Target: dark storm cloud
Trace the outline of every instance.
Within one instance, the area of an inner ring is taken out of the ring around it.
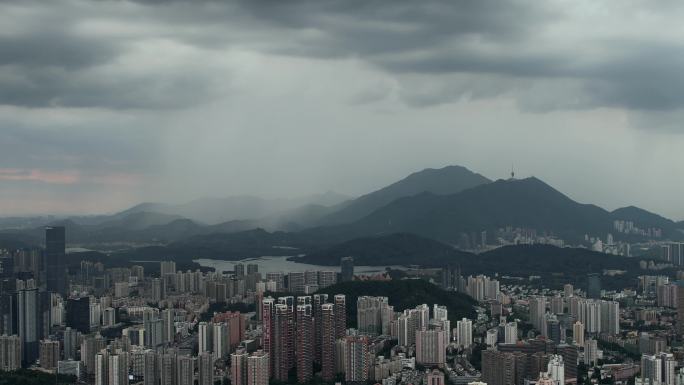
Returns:
[[[35,107],[49,106],[158,109],[183,107],[213,100],[226,90],[215,83],[225,80],[227,74],[204,67],[206,58],[227,55],[236,47],[262,53],[321,59],[356,58],[398,78],[403,86],[400,95],[407,103],[419,106],[451,102],[465,95],[490,97],[502,94],[512,95],[522,108],[538,111],[572,108],[614,107],[635,110],[670,110],[684,107],[684,89],[680,74],[682,66],[681,43],[646,37],[637,41],[614,30],[612,39],[603,40],[585,31],[582,16],[572,18],[573,4],[524,0],[502,2],[490,0],[430,1],[245,0],[227,1],[150,0],[133,2],[70,1],[28,2],[26,7],[35,10],[36,16],[24,14],[23,28],[0,30],[0,104]],[[161,40],[198,49],[190,64],[170,55],[165,70],[156,70],[153,66],[137,72],[121,64],[121,59],[135,50],[137,44],[156,44]],[[674,3],[655,9],[642,2],[633,1],[634,10],[660,14],[680,11]],[[91,25],[116,20],[118,30],[92,34],[82,24],[91,20]],[[544,39],[549,28],[566,23],[568,36]],[[421,82],[440,86],[413,89],[408,78],[422,75]],[[530,88],[553,92],[542,99],[525,91]],[[544,84],[533,88],[531,81]],[[630,25],[618,26],[628,32]]]

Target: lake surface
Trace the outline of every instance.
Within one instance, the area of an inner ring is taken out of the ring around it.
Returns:
[[[288,261],[286,256],[262,256],[264,257],[245,259],[238,261],[229,261],[209,259],[197,259],[193,261],[204,267],[211,267],[219,271],[233,271],[236,264],[241,263],[246,265],[253,263],[259,265],[259,272],[263,273],[274,272],[310,271],[331,271],[340,272],[340,266],[327,266],[299,263]],[[354,266],[354,274],[371,274],[384,272],[387,267],[405,270],[405,266],[392,265],[390,266]]]

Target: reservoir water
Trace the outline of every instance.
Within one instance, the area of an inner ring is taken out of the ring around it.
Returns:
[[[281,271],[286,273],[294,271],[331,271],[340,272],[340,266],[327,266],[299,263],[287,260],[288,256],[262,256],[264,257],[246,259],[235,261],[231,261],[208,259],[197,259],[193,261],[204,267],[211,267],[219,271],[233,271],[236,264],[241,263],[246,265],[253,263],[259,265],[259,272],[264,273]],[[393,266],[354,266],[354,270],[355,274],[371,274],[384,272],[387,267],[404,270],[408,268],[404,266],[391,265]]]

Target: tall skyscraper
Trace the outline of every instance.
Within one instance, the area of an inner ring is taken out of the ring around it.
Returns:
[[[68,298],[66,305],[66,325],[84,334],[90,333],[90,297],[81,297],[79,298]]]
[[[322,351],[321,362],[321,375],[324,380],[329,381],[333,380],[335,375],[335,320],[334,305],[327,303],[322,305],[322,310],[321,320],[322,332],[321,347]]]
[[[41,336],[42,320],[42,314],[40,311],[40,296],[33,280],[19,282],[17,289],[17,312],[18,334],[22,343],[22,362],[26,365],[33,363],[38,358],[39,352],[39,341]]]
[[[354,261],[353,257],[344,257],[340,259],[341,267],[341,281],[344,282],[352,281],[354,274]]]
[[[601,299],[601,284],[600,275],[597,273],[591,273],[587,275],[587,298],[594,299]]]
[[[297,305],[297,325],[296,332],[297,336],[296,343],[297,367],[297,379],[299,383],[305,383],[313,378],[313,357],[314,331],[312,313],[312,304]]]
[[[45,232],[45,264],[47,290],[62,294],[65,298],[68,289],[67,284],[66,258],[65,245],[66,247],[65,236],[65,228],[60,226],[46,227]]]

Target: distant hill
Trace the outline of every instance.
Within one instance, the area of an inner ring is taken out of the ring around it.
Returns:
[[[430,305],[437,304],[447,306],[449,318],[452,322],[452,327],[459,320],[464,317],[473,319],[477,316],[474,310],[475,300],[464,294],[445,291],[426,281],[418,279],[408,279],[404,280],[395,280],[383,282],[363,281],[342,282],[317,292],[331,295],[342,294],[346,295],[348,326],[356,326],[356,304],[358,296],[388,296],[388,303],[393,306],[395,311],[402,311],[423,304]]]
[[[124,215],[115,216],[109,220],[101,222],[95,226],[98,228],[102,228],[123,227],[129,230],[141,230],[153,226],[165,225],[175,220],[181,219],[181,217],[176,215],[145,211],[139,211]]]
[[[636,284],[637,276],[648,273],[639,266],[640,259],[600,253],[581,248],[562,248],[546,245],[520,245],[502,247],[479,255],[462,262],[460,265],[464,274],[472,274],[505,275],[521,277],[538,276],[540,282],[544,282],[547,286],[560,288],[564,283],[571,283],[579,288],[586,289],[586,278],[588,273],[601,273],[607,270],[624,270],[624,274],[612,276],[605,275],[601,277],[603,287],[609,289],[619,289]]]
[[[490,183],[490,180],[461,166],[448,166],[440,169],[427,169],[413,173],[401,180],[381,189],[362,196],[353,200],[342,203],[336,207],[332,207],[333,212],[320,220],[317,224],[328,225],[353,222],[365,216],[399,198],[408,197],[425,192],[441,195],[452,194],[480,185]]]
[[[634,206],[629,206],[614,210],[611,214],[615,219],[632,221],[641,228],[652,227],[660,228],[669,233],[679,226],[675,222],[659,215]]]
[[[306,205],[328,206],[337,204],[350,198],[344,195],[329,191],[329,192],[293,199],[266,199],[254,196],[233,196],[221,198],[203,198],[176,205],[159,203],[143,203],[130,208],[120,213],[125,215],[142,211],[149,212],[154,212],[188,218],[196,222],[212,225],[239,220],[256,220],[279,215],[285,211],[293,210]]]
[[[169,243],[163,246],[143,247],[127,251],[122,254],[132,259],[151,259],[155,260],[162,259],[188,260],[198,258],[205,258],[225,260],[237,260],[265,256],[289,256],[296,255],[314,250],[320,246],[301,236],[296,233],[278,232],[268,232],[262,229],[256,229],[232,233],[221,233],[201,234],[188,237],[181,240]]]
[[[351,224],[334,227],[311,230],[315,233],[334,232],[354,237],[402,232],[412,233],[451,243],[456,243],[460,234],[469,232],[492,231],[506,226],[525,227],[550,232],[570,241],[579,241],[585,234],[604,235],[611,231],[613,216],[605,210],[595,205],[577,203],[535,177],[517,180],[499,180],[495,182],[474,187],[456,194],[446,195],[438,195],[427,193],[398,199],[367,216]]]
[[[339,265],[342,257],[352,256],[356,265],[374,266],[389,265],[402,265],[419,264],[423,266],[443,266],[451,261],[456,263],[460,262],[459,258],[468,258],[474,255],[460,251],[450,246],[437,241],[412,234],[401,233],[382,236],[355,239],[299,257],[291,258],[298,262],[322,265]]]

